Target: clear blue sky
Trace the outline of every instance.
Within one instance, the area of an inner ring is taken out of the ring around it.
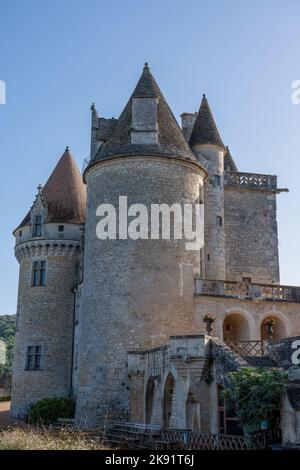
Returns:
[[[70,146],[80,168],[83,160],[89,153],[90,105],[94,100],[99,113],[105,117],[118,116],[137,82],[144,62],[148,62],[176,117],[183,111],[196,111],[204,91],[208,98],[224,142],[229,145],[240,170],[278,174],[280,187],[289,187],[290,192],[278,196],[278,212],[281,270],[281,283],[300,284],[299,268],[300,256],[298,245],[300,226],[299,208],[300,190],[300,106],[291,103],[291,82],[300,78],[300,0],[106,0],[1,0],[0,15],[0,79],[7,83],[7,105],[0,105],[1,194],[0,268],[0,313],[15,313],[19,264],[14,260],[12,231],[31,206],[38,184],[45,182],[66,145]]]

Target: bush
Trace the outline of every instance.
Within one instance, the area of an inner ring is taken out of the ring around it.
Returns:
[[[29,410],[28,414],[29,422],[33,424],[42,424],[46,425],[51,424],[55,422],[60,418],[73,418],[75,410],[75,404],[73,399],[65,397],[47,397],[35,403]]]
[[[279,411],[283,390],[283,385],[286,378],[286,373],[276,369],[254,368],[243,368],[239,371],[229,373],[230,387],[224,393],[224,395],[234,407],[238,417],[243,426],[246,435],[250,436],[261,431],[261,425],[264,420],[267,424],[268,432],[272,441],[273,435],[280,424],[280,415]]]
[[[0,402],[6,402],[11,400],[11,397],[9,396],[3,396],[5,397],[0,397]]]

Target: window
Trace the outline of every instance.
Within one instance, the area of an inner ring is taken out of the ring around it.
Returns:
[[[59,225],[58,228],[59,233],[60,232],[64,232],[64,225]]]
[[[36,261],[34,262],[33,263],[32,284],[33,287],[41,286],[45,286],[46,284],[46,262],[44,261]]]
[[[28,346],[27,348],[26,363],[26,370],[40,370],[41,368],[41,346]]]
[[[210,261],[210,254],[207,254],[207,261]]]
[[[33,237],[38,237],[42,236],[42,216],[36,216],[35,219],[33,230]]]
[[[221,176],[219,175],[215,175],[214,182],[215,180],[215,186],[220,186],[221,184]]]
[[[217,216],[217,223],[220,227],[221,226],[223,225],[223,221],[221,216]]]
[[[251,278],[249,277],[242,277],[242,282],[247,283],[251,283]]]
[[[19,233],[19,237],[22,237],[22,230],[20,230]]]

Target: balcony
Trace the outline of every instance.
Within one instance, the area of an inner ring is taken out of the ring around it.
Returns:
[[[269,301],[300,302],[300,287],[264,284],[256,284],[241,282],[219,281],[200,279],[196,279],[196,286],[195,295],[213,296],[230,298],[243,299],[241,300],[247,299],[259,301]]]
[[[277,176],[273,175],[269,175],[237,172],[226,172],[225,177],[225,185],[230,186],[243,188],[262,189],[266,189],[277,190]]]

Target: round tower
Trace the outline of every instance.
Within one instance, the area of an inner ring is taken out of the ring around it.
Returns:
[[[150,234],[150,222],[146,233],[142,230],[138,239],[129,238],[126,227],[130,228],[133,212],[146,210],[150,220],[154,205],[193,204],[198,202],[205,172],[193,155],[181,132],[179,127],[149,69],[146,64],[142,75],[112,134],[90,163],[84,174],[87,185],[87,212],[85,238],[83,309],[80,343],[81,355],[76,420],[78,426],[91,426],[102,423],[106,420],[130,419],[129,388],[131,383],[126,371],[127,351],[156,347],[166,343],[170,335],[196,334],[192,320],[194,284],[194,276],[199,273],[200,265],[199,249],[187,250],[185,239],[173,239],[174,220],[171,215],[171,238]],[[97,234],[97,225],[100,219],[99,204],[109,204],[116,209],[116,217],[124,222],[125,212],[120,205],[128,206],[128,224],[117,225],[117,239],[98,239]]]
[[[189,143],[198,161],[205,165],[208,172],[208,177],[205,183],[204,198],[205,242],[204,253],[205,267],[201,277],[208,279],[221,280],[225,280],[225,232],[224,209],[224,158],[225,148],[219,133],[205,95],[203,97],[200,107],[191,135]]]
[[[47,396],[69,396],[71,389],[72,357],[73,343],[74,287],[77,282],[77,258],[85,215],[86,194],[80,173],[67,147],[44,187],[39,186],[35,201],[26,217],[14,232],[15,240],[15,255],[20,265],[19,272],[18,306],[17,311],[17,328],[15,342],[11,414],[15,417],[21,418],[25,416],[31,404]]]

